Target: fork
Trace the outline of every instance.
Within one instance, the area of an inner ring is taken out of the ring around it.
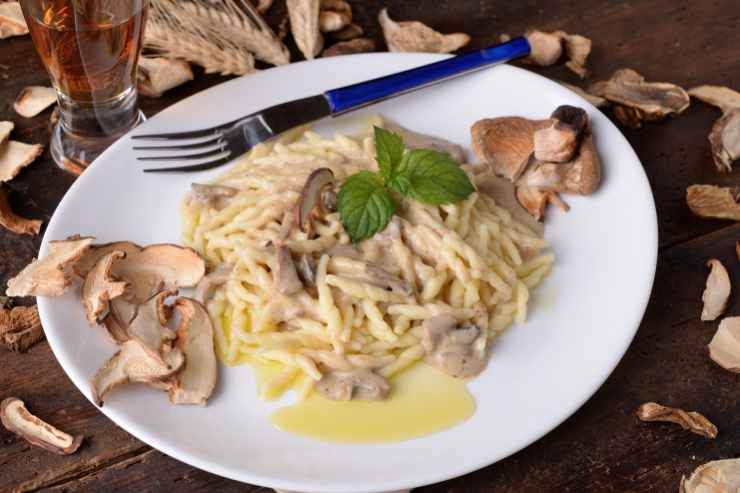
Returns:
[[[400,95],[478,70],[528,55],[531,47],[525,38],[516,38],[502,44],[378,78],[330,90],[320,94],[279,104],[223,124],[204,129],[181,132],[133,135],[131,138],[137,141],[164,141],[168,145],[134,146],[135,151],[192,151],[185,154],[172,154],[150,155],[138,157],[139,161],[201,161],[193,164],[162,168],[148,168],[144,172],[186,172],[208,170],[225,164],[248,151],[255,146],[291,129],[329,116],[333,117]],[[194,143],[186,142],[193,139],[202,139]]]

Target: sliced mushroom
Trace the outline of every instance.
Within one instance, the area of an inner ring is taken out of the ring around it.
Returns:
[[[131,339],[126,329],[135,315],[135,306],[125,301],[126,308],[130,306],[134,313],[125,323],[118,320],[127,320],[123,317],[117,316],[116,304],[121,298],[112,300],[109,314],[104,318],[102,323],[108,334],[114,343],[119,345]]]
[[[361,26],[352,23],[339,30],[330,33],[331,37],[340,41],[347,41],[364,36],[364,31]]]
[[[459,325],[457,319],[450,315],[439,315],[423,321],[423,334],[421,343],[426,353],[426,362],[457,378],[470,378],[479,374],[486,367],[485,350],[486,336],[478,327],[472,324]]]
[[[706,417],[697,412],[687,412],[681,409],[663,406],[654,402],[649,402],[641,405],[638,409],[636,413],[638,417],[641,421],[650,422],[657,421],[666,422],[670,422],[678,424],[683,428],[701,436],[712,439],[716,438],[718,431],[715,425],[709,421]]]
[[[526,173],[522,179],[523,185],[543,191],[551,191],[585,195],[592,194],[598,188],[601,178],[601,165],[596,150],[591,133],[587,131],[583,135],[578,155],[570,162],[562,164],[556,163],[539,163]]]
[[[232,187],[220,185],[208,185],[192,183],[189,199],[196,203],[219,210],[225,207],[230,199],[238,193],[238,189]]]
[[[204,307],[196,301],[188,298],[181,297],[176,300],[175,309],[179,314],[180,321],[177,331],[176,347],[184,354],[186,362],[184,368],[171,379],[172,385],[169,391],[169,399],[175,404],[190,404],[205,405],[216,385],[218,369],[213,342],[213,327],[208,314]]]
[[[572,91],[581,97],[585,99],[590,103],[599,109],[608,105],[608,101],[604,98],[589,93],[577,86],[573,85],[560,81],[558,81],[561,85]]]
[[[44,337],[44,333],[40,320],[37,307],[33,306],[20,306],[9,309],[4,308],[0,310],[0,341],[10,350],[16,352],[24,352]]]
[[[4,144],[8,139],[11,133],[14,128],[14,123],[10,121],[0,121],[0,145]]]
[[[163,93],[188,81],[193,80],[193,73],[188,63],[184,61],[160,57],[156,57],[140,56],[139,60],[137,82],[137,86],[139,94],[150,97],[162,97]]]
[[[61,455],[68,455],[74,453],[79,447],[83,439],[82,435],[71,435],[56,428],[30,413],[21,399],[10,397],[3,400],[0,404],[0,419],[7,430],[14,433],[32,444]]]
[[[0,226],[17,234],[36,235],[39,233],[43,221],[39,220],[32,220],[19,216],[13,212],[10,206],[7,193],[7,188],[0,184]]]
[[[27,266],[17,275],[8,281],[6,293],[9,296],[57,296],[62,294],[70,284],[71,275],[65,270],[80,259],[90,247],[94,239],[90,236],[66,240],[49,242],[49,254],[41,259],[37,259]]]
[[[0,39],[4,39],[9,37],[28,34],[29,31],[19,3],[20,2],[15,1],[0,3]]]
[[[447,140],[440,138],[412,131],[392,121],[385,121],[383,127],[388,130],[401,136],[403,140],[405,147],[409,149],[432,149],[449,155],[455,160],[462,163],[467,161],[465,152],[462,146],[453,143]]]
[[[335,180],[333,172],[328,168],[318,168],[309,175],[303,187],[299,198],[295,207],[295,220],[300,230],[304,232],[309,231],[310,225],[310,217],[311,213],[321,202],[321,194],[324,189],[334,184]]]
[[[533,137],[534,157],[540,161],[556,163],[564,163],[572,160],[579,146],[581,134],[588,122],[588,116],[583,109],[571,106],[564,105],[557,108],[550,117],[555,120],[550,127],[535,130]]]
[[[228,263],[224,263],[219,265],[211,272],[202,278],[200,282],[197,284],[194,296],[194,299],[205,305],[207,301],[211,298],[214,289],[228,282],[230,278],[234,268],[233,264]]]
[[[0,182],[5,182],[10,180],[16,176],[22,168],[30,164],[40,155],[43,150],[43,146],[38,144],[31,145],[11,140],[9,140],[0,145]]]
[[[304,253],[300,255],[299,260],[296,266],[298,276],[305,287],[315,287],[317,265],[316,261],[312,255]]]
[[[114,263],[126,256],[125,251],[115,250],[101,257],[86,277],[82,289],[82,300],[90,324],[100,324],[108,314],[111,300],[123,295],[128,286],[128,282],[117,280],[111,273]]]
[[[324,40],[321,34],[319,26],[320,0],[287,0],[287,7],[290,20],[290,24],[294,39],[298,47],[307,60],[311,60],[320,53],[323,47]]]
[[[57,93],[53,88],[40,86],[30,86],[23,89],[18,95],[13,106],[16,112],[20,115],[26,118],[32,118],[57,102]]]
[[[554,32],[559,35],[563,41],[565,53],[567,58],[566,67],[568,68],[582,79],[588,76],[590,72],[586,67],[587,59],[590,54],[592,46],[592,42],[589,38],[576,34],[569,34],[563,31]]]
[[[716,332],[708,346],[710,358],[718,365],[727,370],[736,373],[740,373],[740,317],[727,317],[721,321]]]
[[[127,332],[131,339],[136,341],[155,359],[164,364],[167,351],[165,349],[177,335],[166,326],[171,310],[165,303],[166,298],[177,295],[177,291],[165,290],[156,294],[139,307],[135,316],[127,328]]]
[[[273,283],[275,288],[280,294],[291,295],[298,293],[303,289],[303,285],[297,273],[290,249],[284,245],[279,245],[276,251],[276,265],[273,271]]]
[[[379,15],[379,20],[388,49],[392,52],[417,52],[440,53],[449,53],[463,47],[470,42],[470,37],[465,33],[442,34],[417,21],[394,22],[388,15],[387,9],[383,8]]]
[[[316,384],[316,389],[319,394],[331,400],[347,401],[355,399],[360,400],[383,400],[387,399],[390,392],[390,385],[386,378],[367,369],[355,369],[348,371],[329,371],[324,373],[322,377]]]
[[[711,259],[706,263],[711,270],[706,282],[706,286],[702,296],[703,306],[701,317],[701,321],[711,321],[717,319],[725,310],[731,291],[731,285],[729,276],[727,271],[721,262],[716,259]]]
[[[713,185],[693,185],[687,188],[687,194],[686,198],[688,206],[693,213],[702,217],[729,219],[740,221],[740,187],[720,187]]]
[[[615,114],[618,119],[626,125],[637,128],[645,121],[653,121],[683,112],[690,105],[690,99],[685,90],[675,84],[658,82],[646,82],[643,76],[631,69],[622,69],[616,71],[608,81],[597,82],[590,87],[588,92],[606,99],[615,104]],[[616,111],[619,107],[628,111]]]
[[[146,383],[155,383],[160,382],[173,375],[183,367],[185,360],[183,353],[177,347],[163,353],[163,359],[153,357],[137,340],[130,340],[123,343],[120,350],[114,354],[96,374],[93,379],[91,389],[93,401],[99,406],[103,407],[103,401],[108,392],[118,386],[133,382]]]
[[[727,87],[708,85],[703,85],[688,90],[688,94],[706,103],[717,107],[721,109],[724,114],[735,110],[740,110],[740,93]]]
[[[740,110],[736,110],[725,114],[715,122],[709,136],[714,161],[715,165],[720,172],[727,172],[731,171],[733,162],[740,158]]]
[[[376,50],[376,44],[372,39],[366,38],[357,38],[350,40],[336,43],[322,52],[322,57],[328,57],[346,55],[360,53],[372,52]]]
[[[684,476],[680,484],[679,493],[730,493],[740,491],[740,458],[712,461],[698,467],[687,480]]]

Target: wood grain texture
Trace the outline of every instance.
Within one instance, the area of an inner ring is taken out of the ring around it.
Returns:
[[[698,321],[708,257],[721,258],[733,279],[740,279],[740,265],[734,252],[734,241],[740,238],[740,224],[695,218],[688,212],[684,196],[686,187],[697,182],[740,186],[739,172],[717,175],[712,164],[707,136],[719,111],[695,102],[682,116],[624,133],[641,158],[652,187],[658,209],[661,251],[653,295],[637,337],[622,362],[601,389],[573,416],[546,437],[511,457],[467,476],[416,490],[422,493],[545,492],[675,492],[680,477],[707,460],[740,456],[740,377],[721,370],[707,358],[706,347],[717,325]],[[617,1],[541,1],[443,0],[389,1],[351,0],[355,19],[380,46],[384,46],[376,17],[380,8],[387,5],[394,20],[420,20],[445,32],[462,31],[472,35],[471,50],[495,43],[500,33],[518,34],[531,27],[547,30],[560,29],[592,37],[591,78],[581,82],[563,66],[536,70],[548,77],[582,85],[609,77],[616,68],[632,67],[651,80],[668,81],[688,87],[708,82],[740,89],[740,4],[734,0],[704,2],[665,0]],[[32,447],[0,428],[0,491],[190,492],[194,491],[253,492],[266,490],[223,479],[180,463],[143,444],[114,425],[85,400],[62,371],[45,342],[23,355],[1,352],[0,398],[15,395],[25,400],[32,411],[67,431],[87,435],[81,450],[73,456],[57,456]],[[49,82],[27,36],[0,41],[0,73],[9,77],[0,81],[0,119],[16,122],[15,139],[48,144],[48,110],[33,119],[22,119],[10,107],[16,94],[27,85]],[[53,166],[48,151],[10,183],[12,207],[27,217],[48,220],[73,178]],[[639,404],[650,400],[702,412],[720,428],[717,440],[707,440],[668,424],[639,422],[633,415]],[[40,239],[0,232],[0,287],[36,254]],[[171,91],[160,99],[142,99],[141,105],[148,116],[181,99],[225,79],[198,73],[195,80]],[[285,13],[283,2],[277,1],[267,17],[276,26]],[[740,314],[740,299],[733,294],[727,313]]]

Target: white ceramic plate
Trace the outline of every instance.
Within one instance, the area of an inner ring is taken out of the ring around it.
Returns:
[[[437,135],[469,147],[469,126],[479,118],[508,115],[544,118],[557,106],[568,102],[588,109],[604,170],[604,182],[596,195],[585,198],[567,196],[571,212],[549,211],[547,234],[558,260],[546,283],[536,291],[528,323],[514,327],[495,343],[487,370],[468,385],[478,404],[473,418],[451,429],[423,438],[388,444],[340,444],[324,443],[283,433],[270,424],[269,415],[277,404],[267,405],[256,399],[255,382],[248,367],[222,368],[219,387],[206,408],[172,406],[160,392],[135,385],[112,393],[101,410],[126,431],[174,458],[219,475],[254,484],[313,493],[369,493],[413,487],[447,479],[481,468],[516,452],[546,434],[573,413],[597,390],[620,360],[636,332],[650,294],[656,264],[657,246],[656,214],[649,185],[638,158],[616,127],[595,108],[559,85],[527,71],[509,66],[499,66],[373,106],[359,114],[380,113],[416,131]],[[51,219],[41,249],[45,252],[48,241],[74,234],[93,235],[101,242],[127,239],[143,244],[180,241],[179,203],[193,181],[203,181],[225,170],[179,175],[141,173],[126,136],[109,148],[73,185]],[[145,123],[138,131],[156,132],[201,128],[232,119],[270,105],[441,59],[438,55],[404,54],[370,54],[291,64],[227,82],[178,103]],[[74,292],[59,298],[37,300],[46,335],[59,362],[77,387],[89,398],[89,378],[116,350],[102,330],[89,327]],[[356,129],[359,118],[355,114],[319,125],[319,131]]]

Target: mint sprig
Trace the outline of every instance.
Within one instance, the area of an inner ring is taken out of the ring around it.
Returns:
[[[406,150],[401,136],[376,126],[374,130],[376,149],[376,159],[380,172],[362,171],[351,176],[341,186],[338,198],[338,208],[341,220],[353,243],[363,240],[384,229],[395,212],[395,205],[390,192],[391,189],[408,198],[433,205],[458,202],[468,197],[475,189],[458,162],[451,158],[448,154],[429,149]]]

